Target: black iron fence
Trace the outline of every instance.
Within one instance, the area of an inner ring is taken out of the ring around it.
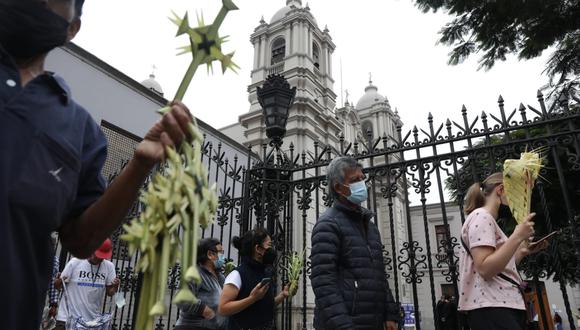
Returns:
[[[230,245],[231,238],[255,226],[264,226],[272,233],[275,245],[282,255],[277,266],[278,283],[287,282],[288,275],[280,263],[285,263],[292,251],[306,251],[299,294],[279,307],[279,326],[283,329],[311,329],[314,298],[309,283],[310,232],[319,215],[331,204],[325,176],[326,166],[337,155],[352,155],[362,164],[370,187],[366,206],[377,214],[374,220],[382,233],[384,244],[384,256],[388,280],[397,301],[408,303],[415,312],[415,329],[438,328],[435,321],[438,288],[444,286],[456,295],[458,284],[458,229],[465,219],[462,210],[463,197],[469,185],[500,169],[505,158],[518,158],[522,151],[541,148],[547,161],[534,192],[534,210],[538,213],[537,224],[539,234],[562,228],[562,238],[554,240],[549,249],[523,262],[524,274],[532,281],[553,278],[558,281],[570,328],[576,329],[567,285],[580,281],[578,261],[580,249],[578,225],[575,219],[579,212],[580,176],[580,108],[569,108],[568,101],[547,109],[542,95],[538,93],[538,106],[522,105],[512,111],[506,110],[503,99],[499,99],[499,111],[471,116],[464,107],[457,121],[447,120],[437,125],[430,114],[425,127],[413,127],[406,132],[399,126],[391,136],[374,137],[369,133],[367,140],[350,143],[342,139],[339,146],[328,146],[315,142],[312,150],[296,150],[293,145],[264,145],[239,157],[224,152],[218,141],[207,141],[203,146],[204,161],[209,169],[210,180],[219,183],[219,208],[213,225],[202,233],[222,240],[228,258],[237,261],[237,253]],[[118,240],[118,231],[113,237],[115,248],[114,260],[127,305],[120,309],[112,307],[115,329],[132,329],[139,278],[133,271],[138,256],[128,256],[126,246]],[[110,150],[104,174],[111,180],[121,170],[139,139],[105,122],[103,128],[109,139]],[[180,313],[173,305],[168,316],[158,318],[157,329],[172,329]],[[178,266],[170,269],[168,303],[178,285],[180,270]],[[431,225],[434,209],[443,226],[437,230]],[[127,219],[137,216],[142,207],[137,203]],[[102,309],[108,310],[112,303],[108,297]]]

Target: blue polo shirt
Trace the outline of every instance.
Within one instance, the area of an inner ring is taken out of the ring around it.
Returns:
[[[106,157],[106,141],[105,136],[86,110],[72,100],[70,90],[62,79],[51,73],[42,74],[22,88],[17,68],[11,57],[0,47],[0,251],[3,260],[0,264],[0,320],[3,329],[38,329],[51,273],[51,263],[53,251],[50,234],[68,221],[73,221],[103,193],[106,184],[100,173]]]

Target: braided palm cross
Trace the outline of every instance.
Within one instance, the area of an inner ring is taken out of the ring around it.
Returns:
[[[202,17],[198,17],[198,27],[194,28],[190,27],[187,11],[182,19],[174,11],[171,21],[179,27],[176,36],[187,34],[189,38],[190,44],[180,48],[181,52],[177,55],[192,53],[192,61],[181,83],[175,96],[174,100],[182,100],[191,81],[197,69],[201,65],[206,64],[210,70],[214,61],[220,61],[223,74],[228,69],[235,71],[240,68],[232,60],[234,52],[227,54],[222,53],[221,45],[227,41],[227,36],[220,37],[218,31],[228,12],[239,8],[230,0],[222,0],[222,7],[213,23],[206,25]]]

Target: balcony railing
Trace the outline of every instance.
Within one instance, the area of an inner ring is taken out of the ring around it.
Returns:
[[[277,74],[281,74],[284,70],[284,62],[280,62],[282,63],[278,63],[268,68],[268,75]]]

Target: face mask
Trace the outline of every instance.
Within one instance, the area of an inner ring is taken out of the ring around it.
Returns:
[[[69,23],[63,18],[38,2],[34,1],[15,1],[8,4],[4,3],[0,3],[0,44],[12,57],[19,59],[29,59],[48,52],[53,49],[66,43]]]
[[[498,219],[504,219],[504,221],[511,220],[513,217],[512,211],[508,205],[501,203],[498,210]]]
[[[263,264],[267,265],[271,265],[275,263],[274,262],[277,256],[277,253],[275,249],[271,247],[265,250],[262,260]]]
[[[367,188],[365,183],[363,179],[360,181],[356,182],[349,185],[349,187],[351,192],[350,196],[346,197],[348,201],[352,202],[352,203],[360,205],[363,202],[367,200],[368,196]]]
[[[220,269],[224,266],[225,262],[225,256],[222,254],[218,254],[218,259],[214,261],[214,265],[216,269]]]

